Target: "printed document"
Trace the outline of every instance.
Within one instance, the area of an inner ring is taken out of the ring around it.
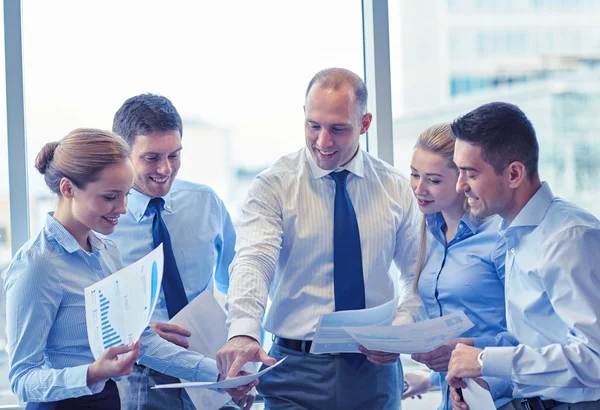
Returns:
[[[434,319],[410,324],[395,326],[380,326],[344,327],[345,331],[359,344],[370,350],[406,354],[431,351],[453,338],[457,337],[475,325],[460,311]]]
[[[192,335],[186,339],[189,345],[188,350],[197,352],[215,360],[217,351],[224,345],[227,339],[226,330],[226,315],[222,308],[209,290],[207,288],[168,322],[186,328]],[[230,400],[230,396],[226,393],[205,389],[185,388],[196,409],[217,410]],[[186,338],[179,335],[177,337]]]
[[[234,388],[248,384],[281,364],[287,357],[287,356],[271,366],[268,367],[257,373],[241,376],[231,378],[217,382],[189,382],[169,384],[159,385],[152,387],[152,389],[173,388],[195,388],[218,389]]]
[[[467,385],[467,389],[462,389],[463,399],[468,405],[470,410],[495,410],[496,407],[489,391],[479,385],[475,380],[471,379],[464,379]]]
[[[344,330],[344,327],[376,326],[381,325],[386,326],[391,325],[397,310],[399,298],[396,298],[384,304],[376,307],[366,309],[342,311],[325,314],[322,315],[317,326],[316,332],[312,342],[310,353],[315,354],[338,353],[360,353],[359,348],[360,344]]]
[[[160,291],[163,273],[163,249],[162,244],[139,260],[85,289],[85,303],[88,338],[93,355],[97,359],[107,348],[136,342],[148,324],[154,310]]]

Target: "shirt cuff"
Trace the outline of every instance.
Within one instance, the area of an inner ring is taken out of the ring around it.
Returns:
[[[400,311],[402,312],[397,312],[393,320],[392,325],[392,326],[396,326],[409,324],[413,324],[415,321],[413,317],[410,313],[405,311]]]
[[[512,365],[514,354],[516,347],[487,347],[483,356],[483,362],[482,375],[496,377],[506,380],[511,380],[512,372]]]
[[[84,365],[71,368],[72,370],[73,377],[72,381],[76,384],[72,386],[73,390],[71,392],[77,394],[71,397],[77,397],[86,395],[90,395],[100,393],[104,389],[105,385],[107,379],[93,384],[89,386],[87,384],[87,375],[88,369],[90,365]]]
[[[431,384],[440,387],[441,385],[441,379],[440,374],[441,373],[432,371],[432,372],[429,373],[428,377]]]
[[[200,362],[200,364],[198,367],[195,381],[201,381],[203,382],[208,381],[212,381],[216,382],[218,378],[219,374],[217,367],[216,360],[206,357]]]
[[[261,337],[262,332],[260,323],[252,319],[245,318],[243,319],[239,319],[232,322],[229,328],[228,336],[228,340],[234,337],[239,336],[248,336],[253,338],[260,343]]]

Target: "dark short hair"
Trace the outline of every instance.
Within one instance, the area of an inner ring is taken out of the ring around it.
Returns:
[[[538,175],[539,148],[534,127],[522,110],[515,105],[503,102],[493,102],[481,106],[453,121],[451,128],[453,138],[481,147],[482,159],[493,167],[497,175],[501,174],[511,162],[518,161],[524,164],[527,171],[527,175],[530,179]]]
[[[367,101],[368,95],[366,86],[363,80],[356,74],[349,70],[341,68],[330,68],[319,71],[310,81],[306,91],[305,98],[307,97],[312,87],[316,84],[326,88],[338,89],[344,85],[347,84],[351,85],[354,91],[356,101],[358,102],[359,108],[359,115],[363,116],[367,111]]]
[[[135,96],[126,100],[116,113],[114,117],[112,131],[122,137],[132,146],[137,135],[143,135],[155,132],[178,131],[182,138],[182,119],[170,100],[164,96],[147,93]]]

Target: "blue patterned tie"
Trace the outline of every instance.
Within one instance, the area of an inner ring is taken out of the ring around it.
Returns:
[[[346,188],[346,181],[349,171],[346,170],[329,174],[336,183],[336,187],[334,211],[334,283],[335,311],[365,309],[365,291],[362,264],[362,258],[359,229],[355,211]],[[343,357],[350,365],[356,369],[363,363],[365,356],[361,354],[354,354],[344,353]]]
[[[169,318],[175,316],[188,302],[185,291],[176,263],[172,247],[170,236],[161,214],[165,201],[161,198],[152,198],[149,203],[148,207],[154,214],[152,226],[152,230],[154,249],[163,242],[164,262],[162,285]]]

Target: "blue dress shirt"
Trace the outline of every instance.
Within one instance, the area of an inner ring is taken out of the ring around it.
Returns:
[[[169,231],[177,265],[186,293],[188,301],[192,300],[208,287],[212,291],[213,285],[212,280],[214,275],[218,290],[223,293],[227,293],[229,282],[228,269],[234,255],[236,236],[230,216],[222,201],[211,188],[205,185],[179,180],[175,180],[168,194],[163,197],[165,204],[162,216]],[[153,215],[147,209],[151,197],[132,189],[128,200],[127,213],[121,217],[119,223],[110,237],[116,244],[122,256],[125,265],[129,265],[149,253],[153,248],[152,225]],[[164,295],[162,289],[151,321],[169,321]]]
[[[511,223],[502,222],[501,234],[507,246],[506,269],[506,308],[508,333],[499,335],[498,344],[510,346],[485,348],[482,374],[512,380],[514,397],[541,397],[570,403],[600,400],[600,305],[598,294],[600,287],[600,221],[584,209],[554,196],[548,185],[544,183]]]
[[[476,343],[494,342],[494,336],[506,329],[504,302],[504,269],[505,249],[497,232],[500,217],[492,218],[483,222],[465,213],[458,224],[455,236],[447,245],[443,229],[445,222],[441,212],[425,216],[428,228],[427,241],[428,254],[418,282],[418,291],[424,305],[428,318],[432,319],[458,311],[463,311],[475,326],[460,336],[473,338]],[[491,378],[485,380],[489,383],[497,408],[510,400],[510,383]],[[452,404],[449,398],[449,388],[445,378],[446,373],[433,372],[430,378],[435,384],[440,385],[442,392],[442,402],[439,409],[451,410]]]
[[[84,288],[108,276],[123,266],[117,249],[111,241],[90,232],[89,241],[93,250],[87,253],[66,229],[49,214],[44,229],[17,252],[7,271],[4,285],[7,297],[7,326],[10,366],[9,377],[13,392],[23,401],[44,402],[61,400],[100,392],[104,387],[104,381],[88,387],[86,383],[88,366],[95,360],[89,346],[86,324]],[[215,361],[179,347],[163,339],[147,328],[141,336],[142,347],[138,362],[159,371],[188,380],[208,381],[216,379],[218,374]]]

